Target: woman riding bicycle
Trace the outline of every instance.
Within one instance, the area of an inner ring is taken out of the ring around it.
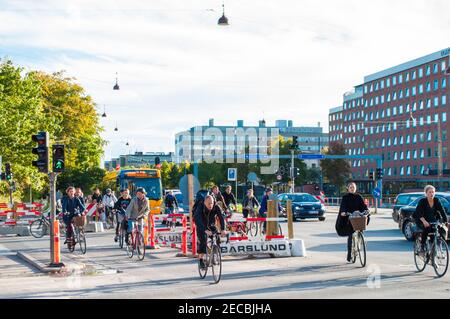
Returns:
[[[126,217],[126,210],[131,201],[131,197],[128,189],[122,189],[121,192],[121,196],[115,204],[114,208],[117,212],[117,219],[116,234],[114,240],[116,242],[118,241],[119,235],[119,228],[122,227],[122,229],[127,229],[126,224],[125,215]]]
[[[150,211],[149,207],[149,203],[146,194],[146,190],[140,186],[136,191],[136,196],[131,201],[126,210],[127,215],[128,229],[126,236],[126,242],[128,245],[128,236],[132,231],[134,227],[134,222],[139,222],[139,229],[142,233],[143,227],[142,219],[148,215]]]
[[[70,227],[73,217],[84,212],[85,207],[82,203],[78,197],[75,197],[75,187],[69,186],[66,190],[67,196],[62,197],[62,207],[63,219],[66,226],[66,240],[64,244],[67,244],[67,239],[72,237],[72,227]]]
[[[354,230],[349,220],[349,216],[346,215],[346,213],[352,213],[356,211],[363,212],[368,211],[368,208],[364,201],[363,197],[359,194],[356,193],[357,185],[353,182],[349,182],[347,185],[348,193],[343,196],[340,207],[336,223],[336,230],[340,236],[348,236],[347,245],[347,261],[351,263],[352,238]]]
[[[422,245],[422,250],[424,250],[427,238],[430,233],[433,233],[433,230],[430,224],[438,221],[439,220],[445,223],[448,222],[446,213],[439,199],[435,195],[435,187],[431,185],[427,185],[424,190],[426,197],[419,200],[414,216],[417,225],[422,231],[421,243]]]
[[[254,193],[252,189],[248,189],[247,191],[247,195],[243,202],[242,207],[243,205],[243,217],[246,218],[247,218],[249,214],[253,212],[253,213],[257,211],[255,210],[260,207],[260,205],[258,201],[254,195]],[[255,217],[257,216],[252,216]]]
[[[197,236],[199,241],[198,253],[198,257],[200,260],[200,264],[201,268],[206,268],[203,257],[206,252],[207,240],[207,236],[213,235],[212,234],[209,229],[215,226],[216,218],[218,218],[220,222],[221,229],[224,229],[225,225],[224,220],[221,209],[219,207],[215,202],[215,199],[213,195],[206,195],[203,205],[199,205],[194,212],[194,218],[196,229]],[[222,230],[220,235],[225,236],[226,232]]]

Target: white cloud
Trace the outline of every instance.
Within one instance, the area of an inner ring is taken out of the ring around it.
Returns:
[[[263,117],[272,125],[276,119],[292,119],[296,125],[327,125],[328,109],[342,104],[342,94],[362,82],[364,76],[449,46],[450,22],[447,16],[450,8],[449,2],[444,0],[312,1],[255,1],[226,1],[226,13],[232,25],[224,28],[216,25],[221,12],[221,1],[199,1],[163,0],[147,2],[132,0],[126,2],[116,1],[7,1],[0,1],[0,50],[17,62],[30,68],[51,71],[63,69],[78,79],[98,104],[101,114],[106,103],[108,117],[101,120],[105,127],[104,137],[111,142],[105,152],[106,158],[128,151],[123,146],[127,139],[134,139],[133,147],[145,151],[174,151],[174,134],[195,125],[206,124],[209,118],[216,117],[216,123],[233,124],[238,118],[254,124]],[[113,91],[115,72],[119,73],[120,92]],[[117,121],[119,132],[113,132]]]

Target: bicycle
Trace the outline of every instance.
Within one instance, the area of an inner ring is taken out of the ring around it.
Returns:
[[[135,250],[137,253],[138,259],[142,261],[144,259],[145,255],[145,249],[144,238],[142,233],[139,228],[138,222],[141,218],[137,219],[128,219],[128,223],[133,222],[133,228],[129,237],[126,248],[128,257],[131,258],[133,257]]]
[[[422,249],[421,234],[423,230],[415,231],[414,252],[414,261],[418,272],[422,272],[430,261],[438,278],[439,278],[445,275],[448,269],[449,261],[449,253],[446,241],[440,233],[440,228],[441,230],[444,223],[436,222],[429,223],[432,228],[433,232],[429,234],[424,249]],[[433,236],[433,239],[429,238]]]
[[[365,267],[367,259],[366,256],[366,244],[363,232],[365,229],[367,224],[367,220],[370,215],[371,214],[367,211],[362,212],[356,211],[352,213],[345,213],[346,216],[348,216],[354,230],[352,236],[351,259],[351,263],[355,263],[358,256],[361,264],[361,267]]]
[[[106,219],[106,223],[107,229],[115,229],[117,225],[117,218],[116,214],[117,214],[115,210],[113,210],[113,208],[106,206],[105,209]]]
[[[266,233],[266,228],[265,223],[268,223],[265,221],[258,221],[254,222],[247,222],[251,224],[248,228],[247,233],[248,235],[250,232],[250,236],[256,237],[257,236],[264,236]],[[281,225],[277,222],[278,228],[278,232],[277,230],[278,235],[282,235],[282,230]],[[254,211],[252,218],[256,218],[261,217],[256,214],[256,216]]]
[[[211,267],[212,274],[215,285],[220,281],[221,277],[222,269],[222,263],[220,245],[220,233],[216,227],[210,227],[209,232],[211,233],[207,235],[207,243],[206,254],[204,254],[202,259],[198,258],[198,271],[201,279],[204,279],[206,276],[209,268]],[[202,267],[200,261],[203,260],[205,267]],[[229,240],[229,234],[227,234],[227,244]]]
[[[85,255],[87,250],[86,237],[84,231],[84,226],[80,226],[85,224],[84,223],[84,219],[86,217],[82,215],[78,215],[73,218],[71,222],[69,227],[71,227],[72,232],[72,236],[66,239],[67,247],[70,252],[74,252],[76,244],[79,244],[81,253]],[[78,221],[74,221],[75,218],[82,218]],[[76,222],[79,225],[75,225]]]
[[[51,226],[51,223],[49,213],[46,217],[44,212],[41,216],[30,224],[30,232],[33,237],[37,238],[41,238],[47,233]],[[62,220],[62,216],[60,213],[58,216],[60,231],[60,235],[61,237],[65,236],[65,225],[63,221]]]

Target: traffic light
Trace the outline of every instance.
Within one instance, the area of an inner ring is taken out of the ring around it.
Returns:
[[[65,167],[65,150],[64,152],[65,147],[66,146],[62,145],[57,144],[59,145],[53,145],[52,148],[53,158],[52,156],[53,164],[53,172],[63,172]]]
[[[383,169],[381,168],[377,168],[376,171],[376,176],[378,180],[383,178]]]
[[[6,181],[11,182],[13,174],[12,175],[11,168],[11,164],[9,163],[5,163],[5,180],[8,180]]]
[[[38,160],[36,161],[32,161],[32,165],[38,168],[39,172],[46,173],[48,173],[49,165],[49,160],[48,156],[49,150],[48,146],[49,142],[49,133],[47,132],[39,132],[38,134],[34,135],[32,135],[32,139],[33,141],[38,143],[37,147],[36,147],[32,149],[32,153],[38,155]]]
[[[369,178],[370,180],[374,180],[374,173],[375,172],[371,171],[369,173]]]
[[[292,144],[290,146],[291,149],[297,149],[299,145],[298,142],[298,136],[293,136]]]
[[[160,168],[161,167],[160,158],[158,155],[156,158],[155,156],[155,166],[156,168]]]

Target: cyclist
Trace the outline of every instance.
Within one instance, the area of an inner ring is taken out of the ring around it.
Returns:
[[[66,241],[63,243],[66,244],[67,242],[67,238],[72,238],[72,227],[70,227],[73,217],[84,212],[85,207],[82,203],[78,197],[75,197],[75,187],[69,186],[66,190],[67,195],[62,198],[62,207],[63,219],[66,226]]]
[[[265,189],[265,194],[262,199],[261,204],[259,211],[259,217],[263,218],[267,217],[267,213],[268,207],[267,208],[268,201],[273,193],[272,187],[271,189],[270,187]],[[284,210],[284,209],[280,203],[279,201],[278,203],[278,208],[279,212],[285,211]],[[264,222],[263,230],[265,233],[267,223],[268,222]]]
[[[173,214],[176,206],[177,209],[179,206],[178,202],[176,198],[173,194],[173,191],[169,191],[169,192],[166,196],[165,200],[165,204],[166,208],[170,214]]]
[[[143,227],[142,219],[149,214],[150,210],[145,188],[141,187],[136,189],[136,195],[131,201],[126,210],[128,225],[128,231],[126,237],[126,242],[128,245],[128,236],[134,228],[134,223],[139,221],[139,229],[142,233]]]
[[[109,187],[106,191],[106,193],[103,197],[102,202],[104,204],[105,210],[105,219],[107,219],[103,221],[109,220],[110,214],[112,214],[112,210],[117,200],[116,196],[113,194],[111,189]]]
[[[126,217],[126,210],[129,205],[131,201],[131,198],[130,193],[128,189],[122,189],[121,191],[121,195],[118,200],[115,204],[114,208],[117,212],[117,218],[116,235],[114,239],[115,242],[119,241],[118,240],[119,231],[119,227],[122,227],[122,229],[127,229],[126,224],[125,215]]]
[[[230,204],[232,204],[236,207],[237,206],[237,202],[235,197],[233,193],[232,194],[232,189],[231,185],[227,185],[225,189],[225,193],[223,195],[224,202],[226,206],[226,207],[230,207]]]
[[[247,195],[243,202],[243,217],[246,218],[247,218],[250,212],[256,208],[254,207],[260,207],[260,205],[258,201],[254,195],[253,189],[248,189],[247,191]]]
[[[425,248],[425,246],[428,235],[434,232],[430,224],[439,220],[447,224],[448,220],[444,209],[439,199],[435,195],[435,187],[431,185],[427,185],[424,190],[426,197],[419,200],[414,216],[417,225],[422,231],[421,243],[422,245],[422,252]]]
[[[211,231],[209,230],[211,227],[215,227],[216,218],[218,218],[220,222],[221,229],[224,229],[225,225],[224,220],[221,209],[217,204],[213,195],[209,194],[205,197],[203,204],[198,205],[194,213],[194,218],[199,245],[198,250],[198,257],[200,260],[200,264],[201,268],[205,268],[206,266],[204,263],[203,257],[206,252],[207,236],[212,235]],[[225,236],[226,232],[222,230],[220,235]]]
[[[97,209],[96,213],[97,219],[96,219],[98,222],[99,215],[100,217],[103,211],[102,204],[102,196],[99,188],[95,188],[94,192],[91,197],[92,203],[95,204],[96,204]]]
[[[357,188],[356,183],[350,181],[347,185],[348,193],[343,196],[340,207],[336,223],[336,230],[340,236],[348,236],[347,243],[347,262],[351,262],[352,237],[354,232],[353,228],[346,213],[352,213],[356,211],[364,212],[369,210],[364,201],[363,197],[360,194],[356,193]]]
[[[84,195],[80,187],[77,187],[75,190],[75,197],[79,198],[81,202],[84,206],[86,206],[85,204],[85,200]]]
[[[214,197],[216,201],[216,204],[219,205],[222,210],[223,211],[227,210],[228,207],[225,202],[224,198],[221,193],[218,186],[216,185],[214,185],[211,190]]]

